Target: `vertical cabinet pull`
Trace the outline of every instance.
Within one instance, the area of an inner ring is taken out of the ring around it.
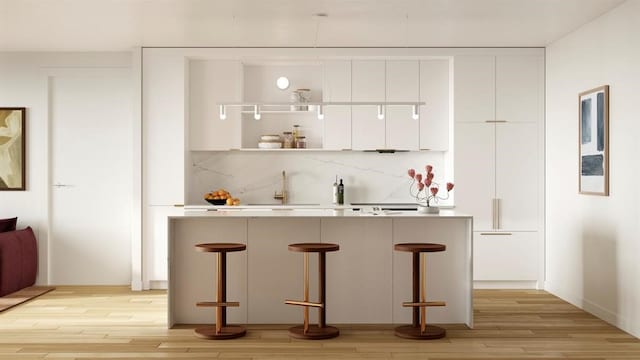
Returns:
[[[501,199],[499,198],[496,199],[497,211],[496,218],[497,228],[495,229],[500,229],[501,227],[500,218],[501,220]]]
[[[496,229],[496,200],[494,197],[492,200],[492,229]]]

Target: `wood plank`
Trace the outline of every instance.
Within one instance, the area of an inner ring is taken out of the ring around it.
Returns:
[[[0,314],[0,359],[103,359],[107,358],[130,359],[153,358],[200,359],[252,359],[426,359],[430,360],[461,359],[544,359],[619,360],[640,359],[640,340],[581,310],[543,291],[527,290],[479,290],[474,292],[475,329],[471,330],[461,325],[443,325],[447,330],[447,338],[433,341],[414,341],[394,337],[392,325],[337,324],[341,332],[339,337],[331,340],[305,341],[291,339],[288,335],[288,325],[247,325],[247,337],[223,342],[200,339],[192,334],[195,324],[166,329],[167,300],[165,291],[130,292],[126,287],[63,287]]]

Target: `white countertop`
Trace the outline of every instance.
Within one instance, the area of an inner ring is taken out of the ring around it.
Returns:
[[[473,216],[446,209],[441,209],[439,214],[422,214],[415,211],[381,211],[376,213],[364,211],[354,211],[349,207],[345,209],[332,209],[313,207],[303,208],[299,206],[265,207],[258,208],[254,206],[221,206],[216,208],[214,212],[207,209],[202,209],[186,208],[182,214],[170,216],[170,218],[205,218],[228,217],[287,217],[291,218],[298,217],[328,217],[332,218],[341,217],[380,217],[403,218],[470,218]]]

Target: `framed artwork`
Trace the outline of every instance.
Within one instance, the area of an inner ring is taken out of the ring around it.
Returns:
[[[0,191],[25,190],[26,179],[25,168],[26,168],[25,157],[26,108],[6,107],[0,107]]]
[[[584,194],[608,196],[609,192],[609,86],[605,85],[579,94],[579,190],[579,194]]]

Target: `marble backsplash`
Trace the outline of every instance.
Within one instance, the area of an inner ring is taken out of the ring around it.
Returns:
[[[332,188],[336,175],[345,182],[345,204],[352,202],[413,202],[408,189],[411,180],[407,177],[407,168],[414,168],[424,173],[424,166],[430,164],[434,166],[435,180],[443,183],[452,179],[446,172],[444,152],[409,152],[389,154],[350,151],[338,152],[250,152],[232,151],[230,152],[191,152],[187,161],[190,166],[187,171],[187,200],[190,205],[206,204],[202,197],[206,192],[222,188],[241,199],[242,204],[271,203],[279,203],[273,197],[275,191],[281,191],[281,174],[285,169],[290,203],[330,204],[332,200]]]

